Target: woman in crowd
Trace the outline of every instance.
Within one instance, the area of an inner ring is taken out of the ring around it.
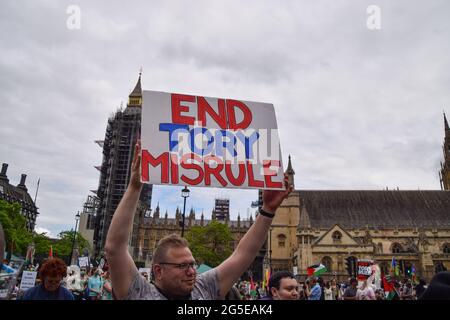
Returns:
[[[50,258],[39,268],[39,273],[42,283],[25,291],[20,300],[74,300],[72,293],[61,285],[63,279],[67,274],[67,267],[63,260],[56,258]]]

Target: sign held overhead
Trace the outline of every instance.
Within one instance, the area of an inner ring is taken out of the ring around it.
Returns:
[[[275,112],[272,104],[246,101],[151,91],[144,91],[143,96],[141,140],[142,145],[141,158],[141,181],[145,183],[198,186],[203,187],[247,188],[283,190],[283,168]]]

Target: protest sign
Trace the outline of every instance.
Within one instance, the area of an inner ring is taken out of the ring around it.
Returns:
[[[29,289],[35,286],[36,276],[37,278],[37,272],[35,271],[23,271],[20,286],[20,290],[22,290],[24,291]]]
[[[367,260],[361,259],[363,260],[358,260],[357,265],[357,276],[358,280],[362,281],[367,279],[372,275],[373,271],[372,264],[373,266],[373,261],[371,260]]]
[[[139,268],[139,273],[145,273],[149,274],[151,273],[151,269],[149,268]]]
[[[85,256],[87,257],[79,257],[78,260],[79,267],[89,267],[89,257]]]
[[[143,100],[141,138],[142,145],[141,162],[141,181],[145,183],[198,186],[203,187],[249,188],[284,190],[283,177],[283,167],[274,108],[272,104],[180,94],[151,91],[143,91]]]

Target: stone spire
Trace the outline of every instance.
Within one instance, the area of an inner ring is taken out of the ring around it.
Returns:
[[[240,212],[238,212],[237,223],[237,227],[240,228],[241,221]]]
[[[155,220],[159,219],[160,215],[160,212],[159,201],[155,210],[155,212],[153,216],[153,217]]]
[[[289,184],[295,187],[294,184],[294,178],[295,172],[292,167],[291,161],[291,157],[289,154],[288,161],[288,166],[285,172],[288,176],[288,178]]]
[[[19,188],[27,192],[28,191],[26,186],[25,183],[27,175],[26,174],[22,174],[21,177],[20,183],[16,186]]]
[[[298,228],[300,230],[307,230],[311,229],[311,225],[308,212],[307,212],[306,208],[302,208],[300,214],[300,218]]]
[[[450,190],[450,128],[445,114],[444,112],[444,117],[445,135],[443,147],[444,159],[442,163],[441,161],[441,169],[439,173],[441,188],[443,190]]]
[[[8,164],[3,162],[2,167],[0,175],[0,180],[3,180],[7,182],[8,183],[9,183],[9,179],[7,177],[7,172]]]
[[[128,107],[141,107],[142,105],[142,94],[141,81],[141,77],[142,71],[140,71],[138,80],[135,87],[129,96]]]
[[[444,121],[446,134],[449,130],[450,132],[450,128],[448,122],[446,118],[445,111],[444,114]]]

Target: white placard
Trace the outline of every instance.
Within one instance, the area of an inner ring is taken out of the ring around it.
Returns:
[[[144,272],[148,274],[152,273],[151,272],[151,269],[149,268],[139,268],[139,273],[143,273]]]
[[[79,257],[78,259],[79,267],[89,267],[89,257]]]
[[[36,276],[37,278],[37,272],[35,271],[23,271],[22,275],[22,279],[20,285],[20,289],[24,291],[29,289],[35,286]]]
[[[284,173],[274,105],[266,103],[245,101],[152,91],[143,91],[143,97],[141,138],[142,147],[141,160],[141,181],[145,183],[171,185],[231,188],[284,189]]]

